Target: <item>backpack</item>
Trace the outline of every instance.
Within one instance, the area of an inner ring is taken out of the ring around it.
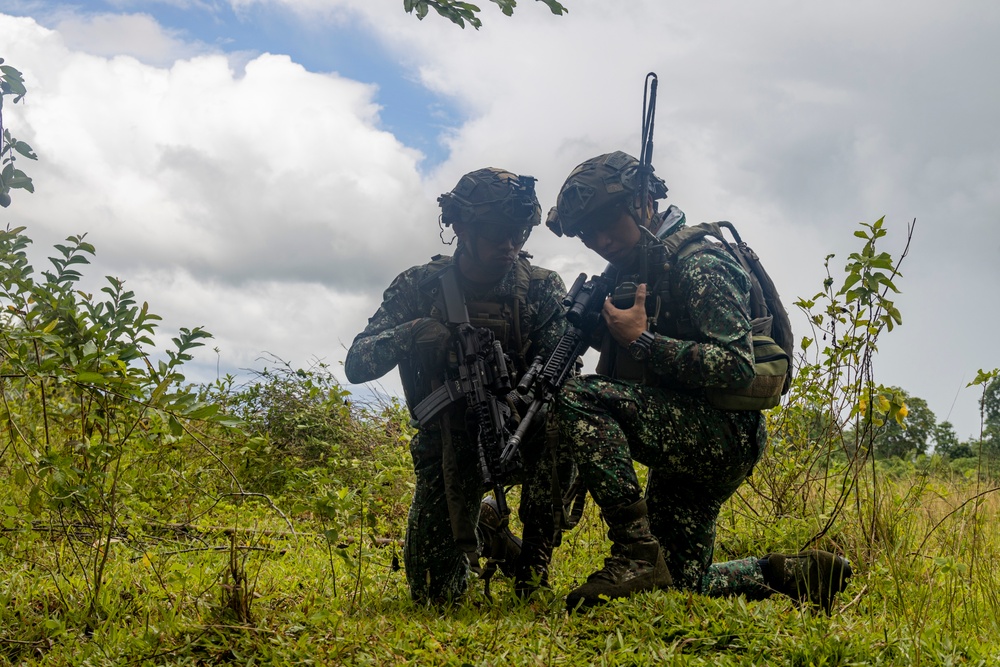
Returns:
[[[728,220],[682,228],[660,240],[667,249],[667,256],[675,262],[703,248],[707,236],[717,240],[743,268],[750,280],[750,310],[755,369],[755,378],[748,387],[741,389],[710,390],[706,392],[709,402],[715,407],[728,410],[761,410],[776,407],[789,389],[793,375],[794,341],[789,318],[774,284],[754,251],[743,241],[733,225]],[[735,242],[728,241],[722,229],[728,229]]]

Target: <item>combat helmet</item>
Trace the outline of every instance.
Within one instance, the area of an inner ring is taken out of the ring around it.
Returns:
[[[501,169],[492,167],[476,170],[463,176],[452,191],[442,194],[437,200],[441,208],[441,223],[446,226],[462,223],[532,227],[540,224],[541,208],[535,193],[535,177],[520,175]]]
[[[557,235],[575,236],[597,215],[619,205],[626,205],[638,216],[638,208],[642,202],[635,196],[643,183],[639,160],[622,151],[616,151],[586,160],[574,169],[563,185],[557,197],[557,203],[549,213],[545,224]],[[650,173],[649,192],[654,201],[666,197],[667,187],[662,179]]]

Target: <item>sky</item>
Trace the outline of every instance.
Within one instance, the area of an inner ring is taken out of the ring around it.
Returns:
[[[86,3],[4,0],[0,4],[0,57],[23,72],[28,92],[22,103],[4,105],[4,124],[41,157],[17,163],[34,179],[35,195],[16,190],[0,224],[26,225],[39,271],[57,242],[83,232],[98,251],[86,276],[96,292],[106,275],[118,276],[163,319],[156,341],[162,351],[181,327],[203,326],[215,336],[186,368],[189,381],[210,381],[228,373],[243,379],[281,359],[295,369],[325,362],[340,379],[348,346],[376,309],[386,286],[402,270],[454,249],[440,237],[436,199],[467,172],[489,165],[536,177],[543,210],[548,210],[569,170],[586,158],[619,149],[638,155],[645,74],[658,76],[653,165],[690,222],[731,220],[761,257],[789,308],[797,335],[812,335],[793,302],[821,291],[827,254],[834,277],[841,278],[848,254],[860,250],[859,225],[885,217],[884,250],[899,256],[915,219],[912,242],[896,283],[903,325],[881,338],[875,378],[924,399],[939,421],[950,420],[962,440],[980,433],[979,389],[966,387],[979,370],[999,367],[1000,254],[1000,5],[973,0],[804,3],[787,0],[688,2],[669,0],[564,0],[569,14],[555,17],[541,2],[522,1],[510,19],[483,1],[481,30],[462,29],[432,13],[422,21],[404,12],[400,0],[90,0]],[[559,271],[568,284],[581,272],[598,273],[603,263],[578,242],[538,229],[525,245],[537,264]],[[348,389],[400,394],[395,371],[376,384]]]

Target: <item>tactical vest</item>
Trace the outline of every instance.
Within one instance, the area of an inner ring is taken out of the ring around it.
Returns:
[[[526,371],[534,353],[531,349],[531,311],[527,302],[528,293],[532,281],[547,279],[551,272],[544,268],[532,266],[526,254],[520,253],[515,263],[514,288],[500,300],[480,300],[467,297],[465,302],[471,326],[490,329],[511,360],[515,383]],[[408,404],[415,405],[430,392],[434,378],[430,375],[442,372],[442,369],[432,369],[430,373],[418,368],[416,359],[411,359],[409,364],[401,364],[401,378]],[[427,277],[432,276],[453,262],[453,257],[437,255],[427,265]],[[427,316],[445,322],[444,313],[432,302],[427,309]],[[404,365],[410,367],[403,372]]]
[[[750,282],[750,318],[756,377],[747,388],[703,390],[709,403],[718,408],[729,410],[762,410],[777,406],[782,395],[788,391],[792,377],[793,339],[789,319],[772,281],[754,253],[742,240],[731,223],[723,221],[682,228],[662,240],[651,240],[647,252],[651,288],[647,300],[650,330],[676,339],[702,342],[692,320],[692,314],[682,304],[681,295],[675,294],[677,282],[670,274],[680,261],[697,253],[710,252],[734,258],[743,269]],[[633,360],[627,351],[607,335],[597,371],[626,381],[685,390],[700,390],[693,386],[686,386],[682,379],[670,379],[657,375],[645,364]],[[614,296],[616,306],[628,308],[634,303],[634,283],[619,283]],[[732,245],[723,235],[722,228],[729,229],[737,243]],[[706,237],[713,237],[718,243],[708,241]]]

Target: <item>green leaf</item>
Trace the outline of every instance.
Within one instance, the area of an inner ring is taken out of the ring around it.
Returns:
[[[516,0],[490,0],[499,6],[503,14],[507,16],[512,16],[514,9],[516,6]]]
[[[871,265],[874,268],[889,270],[893,269],[893,264],[891,256],[886,253],[883,253],[872,260]]]
[[[860,272],[855,271],[850,274],[845,281],[841,289],[841,293],[845,292],[852,287],[859,281],[861,280],[861,276]]]
[[[211,419],[212,423],[231,428],[244,428],[248,426],[247,422],[237,417],[231,416],[218,416]]]
[[[42,500],[39,485],[35,484],[30,488],[28,499],[28,508],[30,513],[36,517],[40,515],[42,507]]]
[[[983,369],[979,369],[975,378],[966,386],[968,387],[985,385],[990,383],[1000,375],[1000,369],[993,369],[990,371],[984,371]]]
[[[887,287],[893,292],[898,294],[899,291],[888,277],[883,276],[880,280],[881,283]]]
[[[172,384],[172,379],[168,377],[160,382],[153,391],[150,398],[150,403],[154,405],[158,403],[160,398],[168,387]]]
[[[16,141],[13,145],[14,149],[23,156],[29,159],[37,160],[37,155],[33,151],[31,147],[26,143],[22,141]]]
[[[552,13],[558,15],[562,15],[568,12],[567,8],[555,0],[540,0],[547,5]]]
[[[77,375],[75,379],[76,382],[102,385],[106,384],[107,380],[103,374],[92,372],[82,372]]]
[[[218,404],[200,404],[192,410],[185,412],[185,417],[195,420],[202,420],[213,416],[219,411],[220,407]]]
[[[33,193],[34,189],[31,179],[21,170],[13,169],[13,175],[4,179],[7,186],[12,189],[17,188],[23,189]]]

